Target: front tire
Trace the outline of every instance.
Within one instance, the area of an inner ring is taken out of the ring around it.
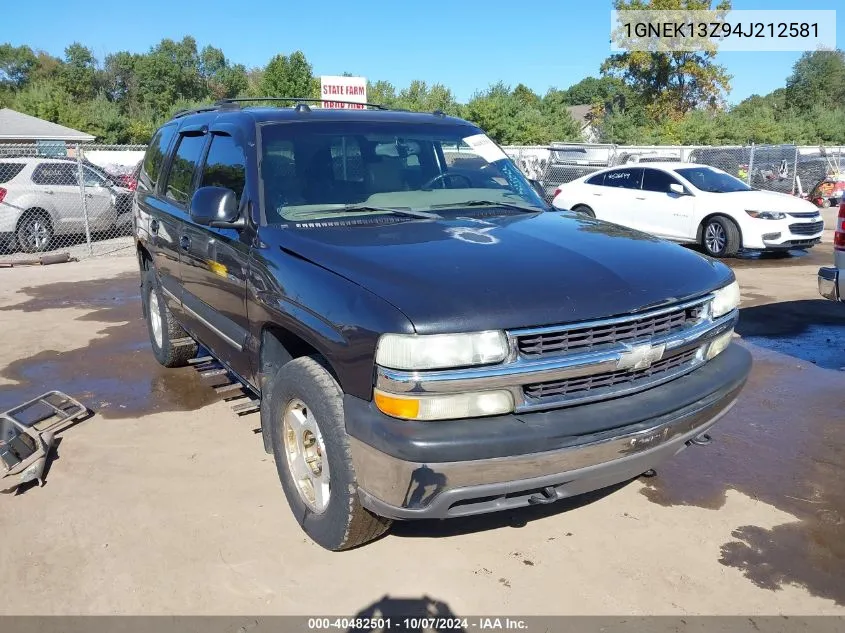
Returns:
[[[153,270],[148,264],[143,273],[143,286],[145,314],[153,353],[160,364],[169,368],[185,366],[188,360],[195,357],[197,353],[198,346],[178,323],[165,303]]]
[[[292,360],[279,369],[268,388],[269,397],[261,406],[267,408],[267,419],[270,425],[271,443],[280,481],[289,505],[297,521],[309,537],[324,548],[333,551],[345,550],[374,540],[388,530],[392,521],[371,513],[360,504],[357,492],[357,483],[344,422],[342,392],[338,384],[317,357],[306,356]]]
[[[716,258],[732,257],[737,254],[741,246],[741,236],[738,228],[733,221],[726,217],[718,216],[710,219],[703,225],[702,230],[701,244],[705,252],[710,256]]]

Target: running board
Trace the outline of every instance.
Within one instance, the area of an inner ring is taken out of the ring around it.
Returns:
[[[226,368],[212,356],[208,355],[188,360],[188,362],[202,379],[224,376],[228,382],[212,386],[216,394],[223,395],[223,401],[231,403],[232,411],[240,417],[258,412],[260,408],[260,400],[254,398],[254,393],[246,385],[242,383]],[[245,402],[244,398],[250,399]]]

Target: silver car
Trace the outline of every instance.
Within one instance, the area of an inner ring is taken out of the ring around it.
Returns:
[[[118,186],[108,178],[108,174],[91,166],[60,158],[24,157],[0,158],[0,248],[20,249],[26,252],[41,252],[55,248],[56,236],[84,234],[87,228],[90,232],[117,231],[131,226],[131,191]],[[80,179],[80,168],[82,172],[82,183]]]
[[[818,286],[820,294],[827,299],[845,301],[845,203],[842,203],[839,209],[834,238],[834,267],[821,267],[818,272]]]

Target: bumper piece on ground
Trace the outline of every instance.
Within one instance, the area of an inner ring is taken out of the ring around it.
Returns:
[[[832,267],[821,267],[818,272],[818,287],[820,295],[827,299],[837,301],[845,300],[845,297],[841,296],[839,288],[840,288],[839,269]]]

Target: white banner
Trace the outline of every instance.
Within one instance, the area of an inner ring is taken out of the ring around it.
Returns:
[[[366,77],[332,76],[321,76],[321,92],[322,106],[326,108],[349,109],[365,109],[367,82]]]

